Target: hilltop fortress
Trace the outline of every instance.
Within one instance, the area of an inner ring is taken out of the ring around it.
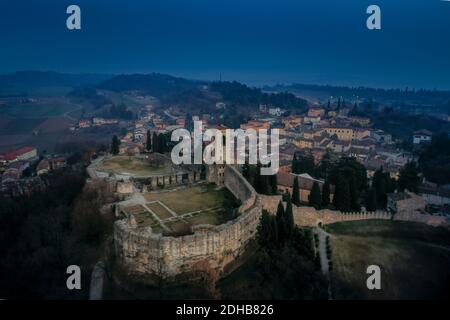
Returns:
[[[153,283],[162,278],[170,282],[185,279],[191,280],[213,274],[215,278],[225,276],[228,265],[242,255],[250,241],[255,236],[262,210],[261,198],[236,168],[229,165],[212,165],[206,167],[206,172],[194,168],[184,167],[174,167],[166,161],[164,170],[161,165],[155,172],[137,172],[123,168],[111,170],[110,158],[101,158],[94,163],[87,169],[91,179],[100,179],[107,180],[123,200],[112,205],[118,220],[114,223],[114,246],[117,263],[128,277],[149,283]],[[224,192],[231,193],[237,206],[225,213],[224,202],[231,202]],[[133,169],[140,167],[134,164]],[[116,158],[117,162],[123,161]]]

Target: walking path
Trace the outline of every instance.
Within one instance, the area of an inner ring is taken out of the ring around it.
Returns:
[[[89,300],[102,300],[103,292],[103,288],[105,271],[104,269],[105,267],[103,262],[99,261],[94,267],[94,268],[91,275],[90,290],[89,295]]]
[[[319,255],[321,263],[322,272],[326,275],[328,275],[329,271],[329,260],[326,253],[326,237],[330,235],[321,228],[316,228],[316,231],[318,235],[319,243],[318,249],[319,251]]]
[[[317,233],[318,237],[319,244],[318,247],[318,253],[319,255],[322,272],[328,279],[330,284],[329,264],[329,260],[327,256],[326,244],[326,240],[327,236],[331,236],[326,231],[319,227],[320,228],[315,228],[315,233]],[[331,287],[329,283],[328,288],[328,299],[331,300],[332,296]]]
[[[142,205],[152,216],[159,224],[160,226],[168,232],[169,232],[172,230],[168,228],[155,212],[152,211],[146,204],[142,204]]]

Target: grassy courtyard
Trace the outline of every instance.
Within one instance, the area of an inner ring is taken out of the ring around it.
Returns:
[[[215,185],[202,185],[193,187],[158,193],[149,193],[145,195],[146,201],[154,201],[159,200],[179,215],[187,213],[211,208],[221,206],[225,199],[225,191],[222,189],[217,189]]]
[[[165,235],[179,236],[191,233],[191,226],[203,224],[214,225],[219,225],[233,218],[233,211],[239,204],[230,192],[226,189],[219,189],[214,185],[204,184],[186,188],[179,189],[175,191],[167,191],[145,194],[145,198],[148,202],[144,205],[150,210],[141,205],[130,206],[124,209],[134,215],[137,223],[142,226],[148,225],[151,226],[154,232],[161,232]],[[192,214],[188,216],[182,216],[188,213]],[[161,220],[161,224],[157,219]],[[163,224],[166,228],[160,225]]]
[[[99,165],[99,169],[109,171],[120,174],[129,174],[137,176],[147,176],[157,174],[169,174],[173,172],[171,166],[166,164],[160,165],[152,164],[151,161],[147,161],[133,157],[127,156],[113,156],[113,157],[106,159]]]
[[[410,222],[374,221],[358,221],[338,223],[326,226],[326,230],[331,234],[332,256],[334,267],[332,275],[332,290],[335,299],[425,299],[448,298],[450,287],[450,231],[443,228],[432,227],[422,224]],[[366,268],[370,265],[378,265],[381,269],[381,290],[368,290],[366,286],[367,275]]]

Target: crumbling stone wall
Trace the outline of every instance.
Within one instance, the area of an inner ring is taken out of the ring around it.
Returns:
[[[320,223],[324,224],[328,224],[345,221],[368,220],[374,219],[383,220],[411,221],[424,223],[433,226],[440,226],[449,227],[449,219],[443,216],[435,216],[412,211],[393,214],[384,211],[368,212],[356,212],[344,213],[327,209],[317,210],[312,207],[299,207],[293,206],[293,214],[295,223],[300,226],[307,226],[312,227],[316,226]],[[261,195],[263,209],[275,215],[281,196],[267,196]]]
[[[235,168],[228,166],[225,169],[225,185],[235,196],[241,200],[240,214],[237,218],[219,226],[199,225],[193,228],[194,234],[177,237],[159,235],[152,233],[151,227],[139,227],[129,219],[123,219],[116,222],[114,228],[114,238],[116,255],[120,264],[130,275],[146,278],[150,275],[171,279],[175,279],[177,275],[192,272],[215,272],[222,276],[225,266],[242,254],[250,240],[255,236],[262,210],[261,200],[252,187]]]
[[[125,181],[127,182],[118,182],[117,185],[117,192],[121,194],[131,194],[133,191],[133,183],[129,181]]]

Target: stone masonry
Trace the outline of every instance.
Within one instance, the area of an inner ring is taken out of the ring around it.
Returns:
[[[193,227],[194,234],[177,237],[165,236],[153,233],[150,227],[139,227],[130,219],[125,218],[116,222],[114,228],[114,238],[116,255],[121,266],[131,275],[139,277],[154,275],[170,279],[174,279],[177,275],[192,272],[209,272],[213,270],[222,276],[225,267],[243,253],[250,240],[255,236],[262,210],[261,198],[256,193],[253,188],[237,170],[229,165],[223,168],[224,184],[242,203],[239,209],[240,215],[236,218],[224,224],[216,226],[206,225],[198,225]]]

